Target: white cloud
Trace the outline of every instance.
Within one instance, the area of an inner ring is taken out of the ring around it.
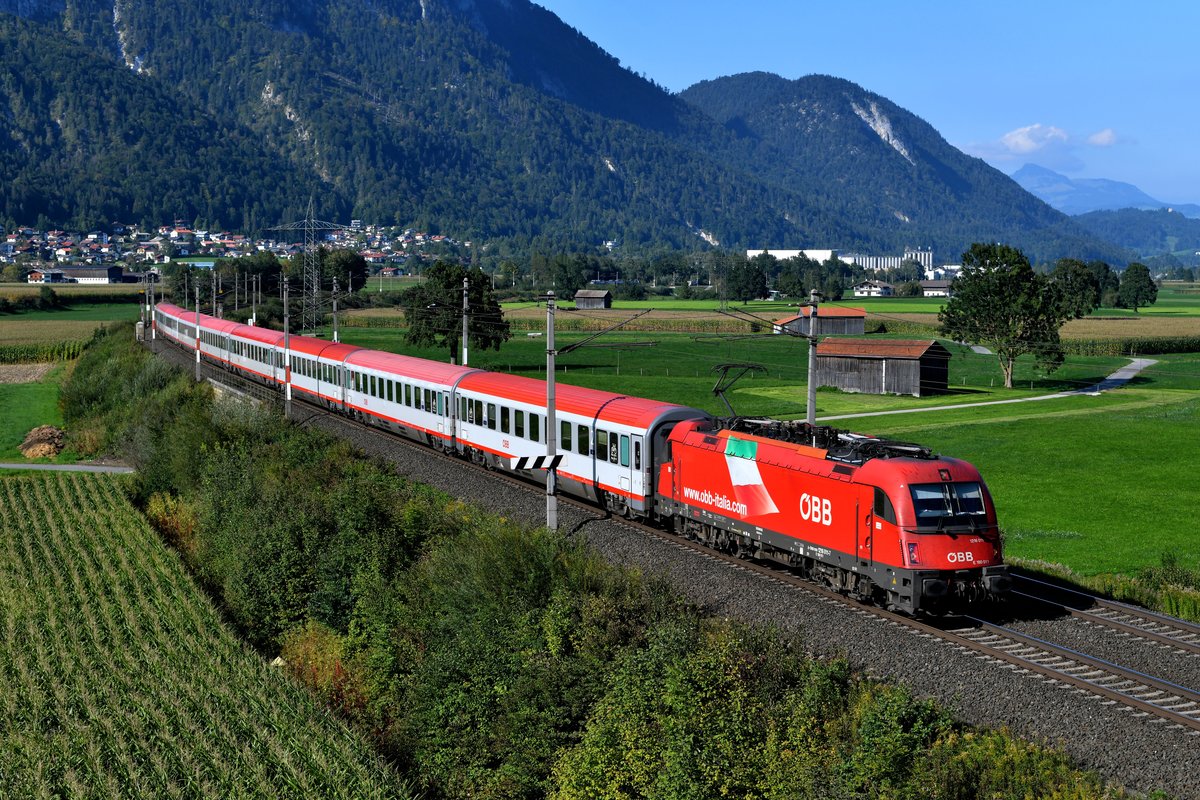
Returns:
[[[1114,145],[1119,141],[1116,132],[1111,128],[1106,128],[1089,136],[1087,140],[1088,144],[1097,147],[1110,147]]]
[[[1054,126],[1046,126],[1039,123],[1017,129],[1003,135],[1000,140],[1002,145],[1011,153],[1017,155],[1025,155],[1043,150],[1049,147],[1056,147],[1066,145],[1070,138],[1066,131]]]

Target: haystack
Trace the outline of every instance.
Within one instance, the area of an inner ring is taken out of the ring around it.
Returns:
[[[63,449],[64,432],[60,429],[48,425],[38,427],[29,432],[19,449],[24,456],[29,459],[44,458],[52,458],[58,455]]]

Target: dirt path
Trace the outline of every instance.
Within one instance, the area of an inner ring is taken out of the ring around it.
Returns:
[[[0,364],[0,384],[14,384],[31,383],[39,381],[55,367],[55,363],[47,363],[43,364]]]

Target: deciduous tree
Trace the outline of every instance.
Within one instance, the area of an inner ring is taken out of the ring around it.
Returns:
[[[1147,266],[1139,262],[1134,262],[1129,265],[1121,276],[1118,294],[1119,303],[1122,307],[1131,308],[1137,313],[1139,308],[1153,304],[1157,297],[1157,286],[1150,274]]]
[[[1006,245],[975,243],[962,257],[963,270],[952,285],[953,295],[939,314],[942,333],[955,339],[988,346],[996,353],[1003,373],[1005,388],[1011,388],[1014,362],[1021,354],[1033,354],[1041,366],[1051,371],[1060,366],[1064,358],[1058,331],[1066,318],[1059,290],[1051,280],[1034,272],[1021,250]]]
[[[479,268],[467,269],[461,265],[438,262],[425,272],[425,282],[403,292],[401,303],[408,325],[406,341],[415,346],[433,346],[445,348],[453,360],[461,342],[463,278],[468,278],[468,323],[470,345],[475,348],[499,350],[502,343],[511,338],[510,327],[491,288],[491,279]]]

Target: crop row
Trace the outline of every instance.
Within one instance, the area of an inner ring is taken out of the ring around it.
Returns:
[[[320,710],[225,629],[215,609],[126,500],[116,477],[57,474],[0,479],[0,572],[4,577],[0,604],[0,796],[90,795],[95,796],[257,796],[388,797],[404,793],[392,773],[378,763],[366,745]]]

